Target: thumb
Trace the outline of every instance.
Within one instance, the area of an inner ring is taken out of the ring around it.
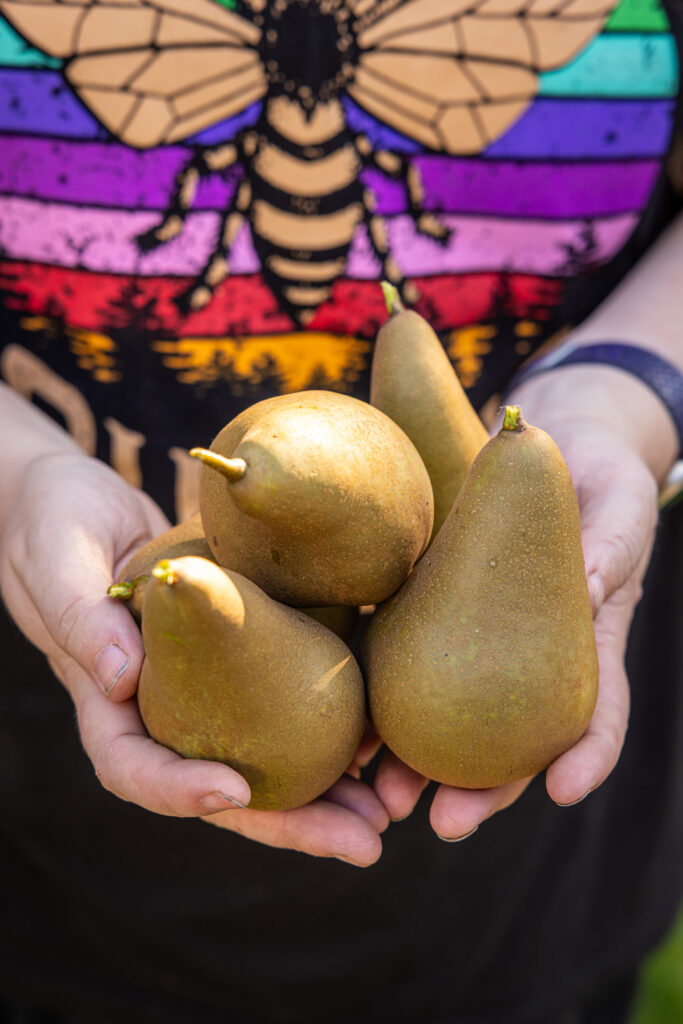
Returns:
[[[628,582],[647,561],[653,538],[657,519],[657,489],[653,478],[644,473],[636,486],[617,486],[592,493],[582,504],[582,541],[588,586],[594,619],[605,602]]]
[[[105,595],[111,580],[113,555],[98,539],[80,530],[47,559],[31,558],[21,571],[14,565],[14,576],[24,590],[23,611],[15,616],[29,638],[58,665],[63,682],[67,681],[69,659],[75,661],[107,696],[117,701],[127,700],[135,693],[144,654],[141,635],[131,614],[122,603]]]

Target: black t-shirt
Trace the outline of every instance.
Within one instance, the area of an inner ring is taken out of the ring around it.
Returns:
[[[654,238],[675,207],[663,170],[674,124],[680,9],[648,2],[539,4],[285,0],[267,5],[213,0],[0,4],[0,289],[3,323],[1,367],[5,380],[56,417],[78,440],[181,517],[194,507],[195,467],[185,449],[206,442],[240,407],[269,395],[321,385],[366,397],[372,338],[384,315],[379,279],[389,276],[433,323],[477,407],[493,397],[524,357],[587,315]],[[442,844],[428,827],[428,796],[410,818],[387,831],[381,862],[367,870],[264,847],[197,822],[157,817],[104,793],[80,747],[69,700],[34,651],[2,621],[6,676],[0,713],[0,978],[6,991],[87,1014],[88,1021],[241,1022],[446,1021],[511,1024],[557,1020],[576,994],[633,963],[669,920],[679,893],[683,834],[681,785],[680,588],[674,566],[681,516],[668,517],[631,639],[632,724],[621,761],[609,781],[579,807],[563,811],[551,804],[538,777],[518,802],[461,845]]]
[[[365,397],[375,331],[386,316],[379,280],[391,278],[434,326],[477,408],[499,391],[522,360],[586,315],[650,241],[663,219],[662,166],[671,141],[679,68],[674,35],[658,0],[540,3],[338,0],[285,0],[280,4],[218,0],[45,3],[3,3],[0,14],[0,304],[3,318],[0,371],[5,380],[54,414],[85,446],[154,496],[174,519],[193,509],[197,466],[186,457],[187,447],[207,443],[240,408],[259,398],[321,385]]]

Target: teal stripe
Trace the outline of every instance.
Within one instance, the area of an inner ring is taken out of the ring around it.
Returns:
[[[15,67],[58,68],[62,66],[62,61],[48,56],[28,45],[10,26],[4,18],[0,15],[0,66]]]
[[[668,98],[676,95],[678,67],[674,40],[669,34],[655,35],[649,33],[620,35],[612,33],[598,37],[568,65],[556,71],[542,73],[539,77],[539,96]],[[63,62],[30,47],[0,15],[0,66],[13,67],[60,68]]]
[[[630,34],[611,34],[599,36],[569,64],[558,70],[540,74],[540,96],[634,98],[668,98],[677,95],[678,64],[674,40],[670,34]]]

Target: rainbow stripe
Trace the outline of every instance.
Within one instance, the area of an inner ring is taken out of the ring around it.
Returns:
[[[0,249],[11,258],[110,273],[177,276],[200,273],[211,255],[219,227],[219,214],[210,212],[194,212],[187,215],[181,235],[148,254],[141,254],[135,239],[158,223],[158,214],[73,206],[22,198],[0,197]],[[440,220],[451,232],[450,241],[445,245],[418,233],[411,216],[403,215],[384,218],[390,246],[405,277],[444,273],[454,274],[480,271],[503,265],[511,272],[563,275],[575,272],[567,260],[567,251],[581,251],[586,220],[538,220],[444,215]],[[622,245],[635,224],[634,213],[594,219],[592,230],[593,259],[600,261]],[[364,226],[357,228],[347,262],[347,274],[352,278],[377,280],[382,270],[371,249]],[[258,273],[261,264],[254,250],[249,229],[244,224],[231,248],[230,263],[233,274]]]
[[[144,328],[159,338],[195,337],[208,338],[230,334],[243,335],[244,316],[251,313],[251,333],[261,335],[291,331],[293,324],[279,308],[271,292],[264,284],[260,274],[228,278],[217,287],[211,308],[187,314],[180,314],[176,299],[193,284],[193,277],[124,276],[24,262],[0,261],[0,287],[16,295],[7,305],[26,314],[23,324],[27,329],[38,329],[45,317],[59,317],[74,327],[94,331],[100,328],[103,310],[108,310],[111,322],[120,330]],[[488,272],[476,274],[414,278],[421,296],[417,308],[428,314],[436,329],[465,326],[486,318],[496,297],[504,292],[508,314],[515,319],[544,319],[561,298],[561,282],[533,275]],[[375,281],[352,281],[342,278],[334,284],[332,299],[319,308],[309,329],[347,336],[372,337],[387,316],[383,296]],[[215,320],[221,322],[221,332],[215,330]]]
[[[569,66],[539,76],[539,95],[516,124],[477,158],[456,158],[425,152],[420,145],[371,117],[346,97],[343,102],[348,126],[369,136],[375,148],[402,153],[419,168],[428,208],[453,231],[447,246],[416,234],[404,186],[378,171],[365,170],[361,177],[377,198],[377,211],[385,220],[391,247],[403,272],[418,282],[433,319],[444,326],[469,322],[462,316],[486,316],[485,304],[503,279],[535,297],[537,318],[559,299],[558,281],[576,271],[576,260],[606,261],[625,243],[653,188],[670,137],[678,71],[675,48],[664,15],[655,0],[623,0],[603,31]],[[203,268],[213,247],[221,212],[228,207],[241,176],[239,167],[201,181],[181,236],[149,254],[141,254],[135,238],[159,222],[180,171],[187,163],[195,145],[211,146],[227,140],[260,117],[259,103],[182,144],[138,152],[112,139],[65,83],[58,62],[31,48],[0,17],[0,247],[4,255],[2,286],[10,293],[9,305],[39,315],[61,303],[69,322],[107,331],[113,304],[132,289],[154,298],[155,330],[223,333],[237,289],[249,294],[249,331],[264,333],[292,328],[259,278],[260,263],[249,230],[243,227],[230,252],[231,279],[223,283],[208,310],[182,318],[172,301]],[[351,245],[345,279],[336,286],[333,300],[320,308],[311,329],[366,334],[369,328],[338,304],[356,289],[374,288],[380,269],[361,225]],[[458,305],[442,296],[458,294]]]

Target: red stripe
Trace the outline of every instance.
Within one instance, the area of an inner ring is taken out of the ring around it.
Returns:
[[[174,301],[195,283],[193,278],[141,277],[107,274],[15,261],[0,261],[0,290],[5,293],[5,306],[23,313],[51,317],[69,325],[106,334],[118,330],[129,330],[171,339],[181,336],[238,337],[292,331],[293,325],[287,315],[278,309],[276,300],[259,275],[228,278],[218,288],[206,309],[183,316]],[[490,320],[496,311],[514,319],[545,320],[561,299],[561,281],[525,274],[480,273],[413,279],[421,297],[415,306],[439,331]],[[378,282],[341,279],[335,283],[331,300],[322,305],[309,325],[310,329],[371,339],[387,315]]]

